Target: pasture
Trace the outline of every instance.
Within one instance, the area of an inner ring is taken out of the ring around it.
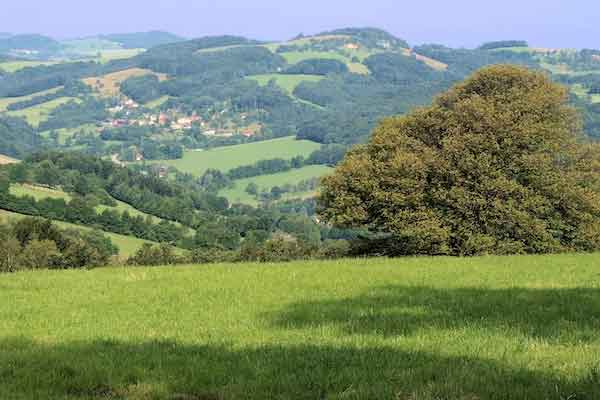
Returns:
[[[0,112],[6,111],[8,106],[11,104],[23,101],[30,100],[35,97],[54,93],[62,89],[64,87],[60,86],[59,87],[39,92],[30,95],[18,97],[8,97],[0,98]]]
[[[173,166],[182,172],[186,172],[197,176],[201,176],[209,169],[215,169],[226,172],[236,167],[253,164],[260,160],[277,158],[290,159],[296,156],[308,156],[314,151],[320,148],[320,145],[314,142],[305,140],[297,140],[293,137],[282,138],[240,145],[219,147],[208,150],[200,151],[185,151],[183,159],[173,160],[164,160],[153,162],[159,164]]]
[[[80,99],[73,97],[62,97],[37,105],[20,110],[7,112],[7,115],[24,118],[28,123],[34,127],[38,127],[42,122],[46,121],[53,110],[62,105],[71,101],[80,102],[82,101]]]
[[[346,64],[352,73],[363,74],[368,74],[369,72],[368,68],[364,65],[360,63],[356,63],[351,61],[352,58],[336,52],[312,51],[296,51],[292,52],[286,52],[279,54],[290,64],[296,64],[302,61],[310,59],[331,59],[340,61]]]
[[[72,199],[71,195],[58,189],[48,188],[40,186],[27,184],[11,184],[9,189],[11,194],[18,197],[27,196],[33,197],[37,201],[48,198],[57,199],[62,199],[67,202]],[[124,202],[114,199],[116,204],[116,205],[112,207],[104,205],[99,205],[94,208],[97,213],[101,213],[107,210],[115,211],[120,213],[127,212],[130,216],[135,217],[140,216],[144,218],[150,218],[153,223],[157,224],[163,221],[163,219],[143,212]],[[189,229],[191,235],[195,232],[191,229]],[[174,221],[175,225],[180,226],[182,225]]]
[[[566,255],[460,258],[356,259],[325,262],[312,261],[262,265],[255,264],[150,268],[23,272],[0,276],[0,393],[0,398],[15,400],[36,399],[154,399],[158,400],[243,399],[398,399],[403,400],[472,399],[600,399],[600,282],[598,275],[599,255],[570,254]]]
[[[287,93],[291,96],[293,96],[294,89],[302,82],[318,82],[325,77],[317,75],[287,74],[265,74],[263,75],[259,75],[249,76],[247,79],[255,80],[260,86],[265,86],[272,80]]]
[[[302,181],[308,180],[314,178],[319,178],[331,172],[332,168],[322,165],[311,165],[285,172],[242,179],[237,180],[233,182],[233,187],[220,191],[219,195],[226,197],[230,202],[247,204],[252,205],[258,205],[256,198],[245,191],[249,183],[254,183],[259,187],[259,191],[265,190],[269,191],[275,186],[282,186],[286,184],[296,185]],[[282,200],[298,198],[304,198],[314,196],[316,192],[290,192],[283,195]]]
[[[57,64],[59,62],[33,61],[11,61],[9,62],[4,62],[0,63],[0,70],[2,70],[9,73],[13,73],[28,67],[35,67],[40,66]]]

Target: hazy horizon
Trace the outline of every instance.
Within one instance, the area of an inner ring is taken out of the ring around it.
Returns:
[[[57,0],[43,3],[39,0],[21,0],[3,5],[3,14],[7,16],[0,30],[14,34],[37,33],[60,39],[77,38],[100,34],[163,30],[189,38],[211,35],[232,34],[263,40],[281,40],[288,39],[300,33],[311,34],[342,27],[377,27],[388,31],[412,44],[439,43],[457,47],[473,47],[487,41],[510,39],[527,40],[533,46],[548,47],[599,48],[600,25],[593,22],[600,17],[600,3],[589,0],[575,0],[567,4],[562,0],[528,1],[506,0],[493,6],[472,0],[458,0],[451,3],[438,1],[424,1],[406,4],[390,0],[327,2],[311,0],[290,4],[267,0],[245,2],[238,0],[220,1],[168,0],[142,1],[93,0],[74,4],[71,0]]]

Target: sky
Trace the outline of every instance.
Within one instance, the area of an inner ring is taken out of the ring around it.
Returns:
[[[527,40],[534,47],[600,48],[600,0],[359,0],[302,0],[298,1],[266,0],[0,0],[0,30],[15,33],[39,33],[62,39],[88,36],[100,33],[115,33],[157,30],[165,30],[191,38],[210,35],[233,34],[264,40],[279,40],[288,39],[300,33],[311,34],[342,27],[361,27],[368,26],[382,28],[413,44],[438,43],[456,47],[474,47],[486,41],[510,39]]]

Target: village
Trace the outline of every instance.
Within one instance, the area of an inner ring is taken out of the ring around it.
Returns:
[[[260,124],[250,124],[241,128],[219,121],[219,118],[229,110],[225,109],[212,116],[210,121],[204,119],[195,112],[190,115],[187,115],[177,110],[172,109],[158,112],[140,112],[142,106],[133,100],[125,97],[121,97],[117,105],[108,109],[112,117],[102,124],[102,128],[118,128],[130,126],[146,127],[159,127],[174,132],[190,131],[193,127],[198,127],[203,135],[207,136],[230,137],[236,135],[241,135],[247,137],[251,137],[258,133],[261,127]],[[241,113],[240,118],[243,122],[249,117],[246,113]]]

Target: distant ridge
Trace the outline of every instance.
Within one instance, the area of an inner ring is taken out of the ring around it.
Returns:
[[[100,35],[99,38],[119,43],[124,49],[133,49],[142,48],[147,49],[161,45],[184,41],[187,39],[171,33],[163,31],[151,31],[147,32],[127,33],[121,33],[104,35]]]

